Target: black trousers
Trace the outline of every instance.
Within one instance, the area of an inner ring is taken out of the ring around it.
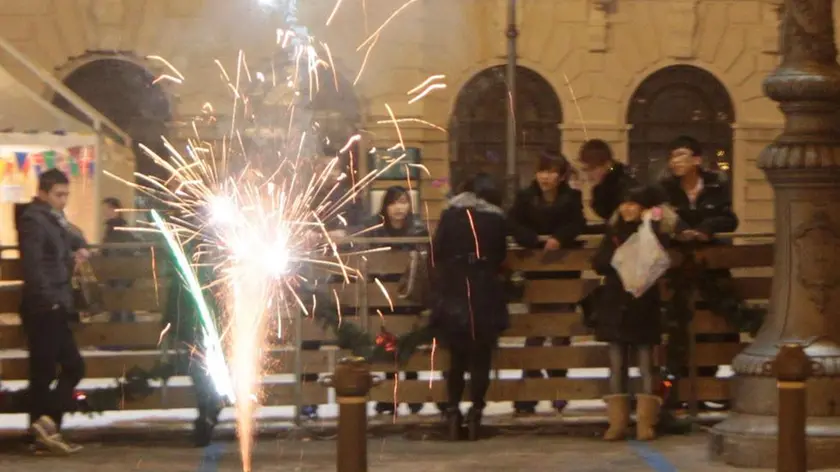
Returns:
[[[70,327],[69,314],[63,310],[57,310],[45,313],[23,313],[22,324],[27,337],[29,353],[29,412],[30,424],[43,416],[49,416],[54,420],[57,426],[61,426],[64,412],[75,410],[74,390],[85,375],[85,366]],[[57,385],[53,391],[51,384],[57,378]]]
[[[473,404],[473,409],[482,410],[486,405],[485,399],[490,383],[490,375],[493,353],[497,345],[497,340],[490,340],[477,342],[465,340],[459,343],[452,343],[448,347],[450,355],[450,369],[447,374],[448,407],[457,408],[463,396],[465,388],[465,381],[464,374],[468,372],[470,376],[470,399]]]
[[[198,359],[191,357],[189,363],[189,375],[192,381],[195,393],[199,419],[217,421],[222,408],[222,402],[211,377],[205,365]]]

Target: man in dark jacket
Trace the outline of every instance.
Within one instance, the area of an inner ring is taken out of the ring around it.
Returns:
[[[669,204],[676,209],[682,221],[691,228],[681,234],[681,240],[711,241],[716,233],[734,232],[740,222],[732,209],[731,193],[725,176],[720,173],[704,169],[702,165],[702,147],[698,141],[688,136],[684,136],[677,139],[672,143],[669,164],[670,175],[661,182]]]
[[[703,150],[701,144],[692,137],[682,136],[672,142],[669,163],[670,174],[661,182],[669,204],[675,208],[680,218],[689,228],[678,235],[678,240],[704,242],[714,241],[716,234],[736,231],[739,221],[732,209],[731,193],[725,175],[702,168]],[[739,342],[741,337],[737,334],[713,335],[697,335],[697,342]],[[719,367],[707,366],[698,368],[698,375],[714,377]],[[710,271],[705,275],[713,277],[730,277],[729,271]]]
[[[50,170],[40,175],[37,196],[30,204],[17,207],[15,216],[23,270],[23,293],[20,311],[23,328],[27,336],[29,355],[29,405],[30,427],[37,446],[59,454],[75,453],[82,448],[64,441],[60,433],[63,412],[72,409],[74,389],[84,376],[84,363],[70,328],[70,318],[75,310],[71,280],[74,265],[86,259],[89,255],[82,238],[73,232],[63,213],[69,194],[69,181],[66,175],[57,170]],[[56,376],[57,366],[61,367],[54,393],[50,387]]]
[[[535,179],[531,185],[519,192],[509,215],[510,219],[519,225],[538,234],[549,236],[544,248],[549,251],[580,246],[575,240],[586,228],[581,192],[570,187],[567,180],[572,168],[564,158],[546,153],[539,160]],[[525,274],[528,280],[548,279],[580,279],[580,272],[533,272]],[[551,304],[544,304],[530,307],[532,312],[574,312],[574,306]],[[517,414],[534,414],[537,402],[521,401],[513,404]],[[546,337],[532,337],[526,339],[526,346],[541,346],[546,342]],[[570,344],[570,338],[551,338],[552,346],[564,346]],[[526,378],[543,378],[542,372],[537,370],[523,371]],[[566,377],[567,370],[548,370],[549,377]],[[567,403],[563,400],[556,400],[553,406],[561,412]]]
[[[597,215],[605,221],[609,220],[619,206],[628,190],[636,186],[636,182],[630,175],[626,166],[614,159],[613,154],[609,146],[605,141],[597,139],[585,141],[579,152],[579,160],[589,180],[593,182],[591,206]],[[604,227],[599,227],[597,232],[603,232]]]

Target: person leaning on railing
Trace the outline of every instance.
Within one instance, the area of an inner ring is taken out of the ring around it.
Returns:
[[[469,439],[477,439],[489,383],[492,356],[501,334],[510,325],[504,284],[500,276],[507,253],[507,235],[512,234],[518,243],[525,247],[541,247],[537,234],[512,222],[500,207],[501,193],[492,177],[486,174],[478,174],[464,185],[461,192],[449,201],[449,205],[443,212],[433,238],[433,245],[435,266],[433,283],[435,296],[432,305],[429,326],[433,334],[450,353],[450,364],[447,376],[447,388],[448,400],[446,418],[450,438],[455,441],[461,437],[463,419],[459,406],[465,387],[464,373],[470,372],[470,396],[472,407],[466,418]]]
[[[377,238],[420,237],[429,235],[425,223],[413,212],[411,197],[407,189],[401,186],[392,186],[386,190],[379,212],[370,219],[357,231],[368,237]],[[408,251],[416,249],[426,249],[429,245],[397,243],[399,244],[372,244],[373,247],[384,246],[396,251]],[[395,414],[395,406],[393,402],[378,402],[375,407],[378,414]],[[398,307],[393,308],[392,315],[416,315],[417,307]],[[412,403],[408,405],[411,412],[415,414],[419,413],[423,407],[423,403]],[[405,372],[405,380],[418,380],[417,372]],[[395,377],[395,373],[387,373],[386,378],[392,381]],[[381,280],[386,283],[391,280]]]
[[[548,235],[545,245],[547,252],[582,246],[576,239],[586,228],[581,192],[571,187],[568,181],[573,168],[563,156],[545,153],[539,159],[533,183],[519,192],[509,213],[509,217],[518,224],[541,235]],[[546,279],[579,279],[582,274],[578,271],[527,272],[524,277],[529,280]],[[542,304],[529,306],[532,313],[546,312],[550,313],[575,312],[575,306],[568,304]],[[521,401],[513,403],[517,415],[534,414],[538,401]],[[546,337],[528,337],[525,346],[541,346],[546,342]],[[551,337],[552,346],[566,346],[570,344],[570,337]],[[542,370],[527,370],[522,372],[524,378],[543,378]],[[548,376],[554,378],[565,377],[568,370],[547,370]],[[558,412],[562,412],[568,402],[564,400],[554,400],[553,405]]]
[[[738,218],[732,209],[731,195],[725,175],[719,172],[703,169],[703,150],[699,141],[687,136],[678,137],[671,145],[668,171],[661,181],[668,203],[675,208],[681,219],[689,228],[677,236],[677,240],[686,243],[714,243],[716,234],[735,232],[739,222]],[[697,335],[696,340],[704,342],[740,342],[739,333],[716,335]],[[713,377],[717,375],[718,366],[704,366],[697,369],[699,376]],[[724,270],[709,270],[706,276],[727,278],[731,276],[730,271]],[[724,399],[720,399],[721,407],[726,408],[728,403]],[[686,375],[688,371],[683,371],[680,375]]]

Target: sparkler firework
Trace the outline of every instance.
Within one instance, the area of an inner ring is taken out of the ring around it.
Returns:
[[[306,282],[312,267],[340,275],[347,281],[359,274],[344,264],[350,253],[339,253],[333,222],[345,222],[342,213],[378,175],[401,163],[404,155],[389,161],[384,168],[360,178],[339,172],[338,156],[316,158],[314,150],[320,141],[319,126],[312,118],[311,103],[322,87],[339,86],[328,46],[287,28],[277,30],[278,56],[271,62],[271,73],[251,72],[241,51],[233,79],[219,60],[215,61],[234,99],[228,130],[220,140],[207,141],[199,134],[199,125],[225,126],[211,104],[205,104],[203,115],[192,122],[193,135],[182,154],[167,140],[163,140],[169,155],[164,158],[141,144],[141,148],[168,174],[163,178],[135,173],[136,183],[105,173],[165,204],[167,216],[151,210],[152,227],[138,229],[159,232],[173,255],[177,272],[195,302],[201,333],[197,348],[203,353],[204,364],[219,395],[235,406],[243,469],[250,472],[254,411],[259,401],[259,386],[268,319],[276,315],[277,337],[283,338],[284,321],[300,310],[307,314],[310,301],[298,298],[298,285]],[[437,74],[407,93],[413,102],[446,85],[438,82],[445,77]],[[158,55],[148,57],[167,66],[169,72],[157,78],[179,84],[188,80],[171,64]],[[215,280],[208,286],[201,286],[195,271],[198,264],[209,265]],[[369,44],[367,55],[384,27],[415,0],[409,0],[362,44]],[[353,154],[362,137],[352,135],[338,152]],[[396,116],[386,104],[387,111],[400,139],[391,149],[405,150]],[[221,313],[214,313],[204,296],[212,287]],[[187,243],[196,249],[196,260],[190,260],[183,248]],[[337,2],[330,21],[341,5]]]
[[[243,469],[249,471],[254,428],[253,417],[258,400],[267,318],[276,315],[277,337],[283,337],[284,320],[297,310],[307,311],[307,301],[296,296],[298,284],[308,282],[300,268],[305,265],[320,267],[326,271],[341,274],[345,281],[359,275],[344,264],[348,254],[339,253],[335,232],[327,231],[329,221],[343,220],[341,213],[376,176],[401,162],[403,155],[390,161],[385,168],[356,180],[347,188],[345,175],[337,172],[338,157],[331,158],[315,170],[309,154],[317,141],[317,123],[308,122],[306,104],[318,91],[318,76],[330,66],[317,55],[317,43],[311,39],[290,42],[291,31],[282,31],[277,34],[282,48],[293,61],[282,69],[278,80],[277,64],[272,64],[272,90],[281,90],[282,100],[270,108],[270,123],[286,122],[282,127],[260,128],[257,121],[267,111],[254,97],[260,93],[266,79],[260,74],[251,74],[241,52],[234,80],[227,83],[234,94],[234,112],[227,135],[215,142],[203,141],[194,122],[194,137],[188,141],[185,155],[164,139],[169,156],[165,159],[141,144],[141,148],[169,174],[166,179],[135,173],[137,184],[109,175],[166,204],[170,214],[166,220],[156,211],[150,212],[154,231],[159,232],[174,255],[177,271],[196,303],[201,329],[199,347],[218,394],[235,405]],[[195,273],[196,260],[191,261],[181,246],[189,242],[196,247],[203,264],[209,264],[216,279],[211,284],[217,294],[221,313],[213,313],[204,297],[208,287],[202,287]],[[203,123],[219,123],[208,103]],[[353,135],[341,150],[350,152],[361,136]],[[183,77],[174,68],[171,77]],[[396,128],[398,121],[388,109]],[[405,149],[401,142],[393,149]],[[230,77],[222,67],[223,77]],[[258,90],[252,95],[249,88]]]

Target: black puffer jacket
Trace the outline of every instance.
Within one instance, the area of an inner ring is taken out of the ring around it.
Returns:
[[[74,299],[71,281],[74,262],[74,251],[86,246],[82,236],[74,231],[63,215],[55,211],[46,203],[36,198],[31,203],[15,206],[15,222],[18,234],[21,262],[23,269],[23,294],[20,312],[24,317],[28,313],[43,313],[59,309],[69,314],[74,311]]]
[[[511,219],[521,226],[525,227],[542,235],[551,235],[565,247],[575,246],[575,239],[586,229],[586,222],[583,210],[581,192],[571,188],[565,181],[559,186],[556,198],[550,203],[544,200],[542,192],[537,183],[533,182],[530,186],[522,190],[518,193],[509,215]]]
[[[540,247],[537,234],[520,226],[506,218],[502,209],[483,200],[466,191],[454,197],[442,214],[433,239],[433,259],[436,273],[434,283],[435,295],[430,324],[437,336],[446,342],[492,342],[508,327],[509,321],[506,296],[501,271],[507,252],[507,236],[511,234],[522,247]]]
[[[592,188],[592,199],[591,204],[592,208],[599,217],[607,221],[618,208],[628,190],[637,186],[637,183],[629,173],[625,165],[616,162],[601,181]]]
[[[732,210],[732,200],[726,176],[717,172],[702,170],[701,175],[703,182],[703,189],[699,194],[693,206],[682,187],[679,179],[674,176],[667,176],[661,183],[670,205],[675,208],[681,219],[687,226],[710,236],[719,233],[734,232],[739,224],[738,218]]]

